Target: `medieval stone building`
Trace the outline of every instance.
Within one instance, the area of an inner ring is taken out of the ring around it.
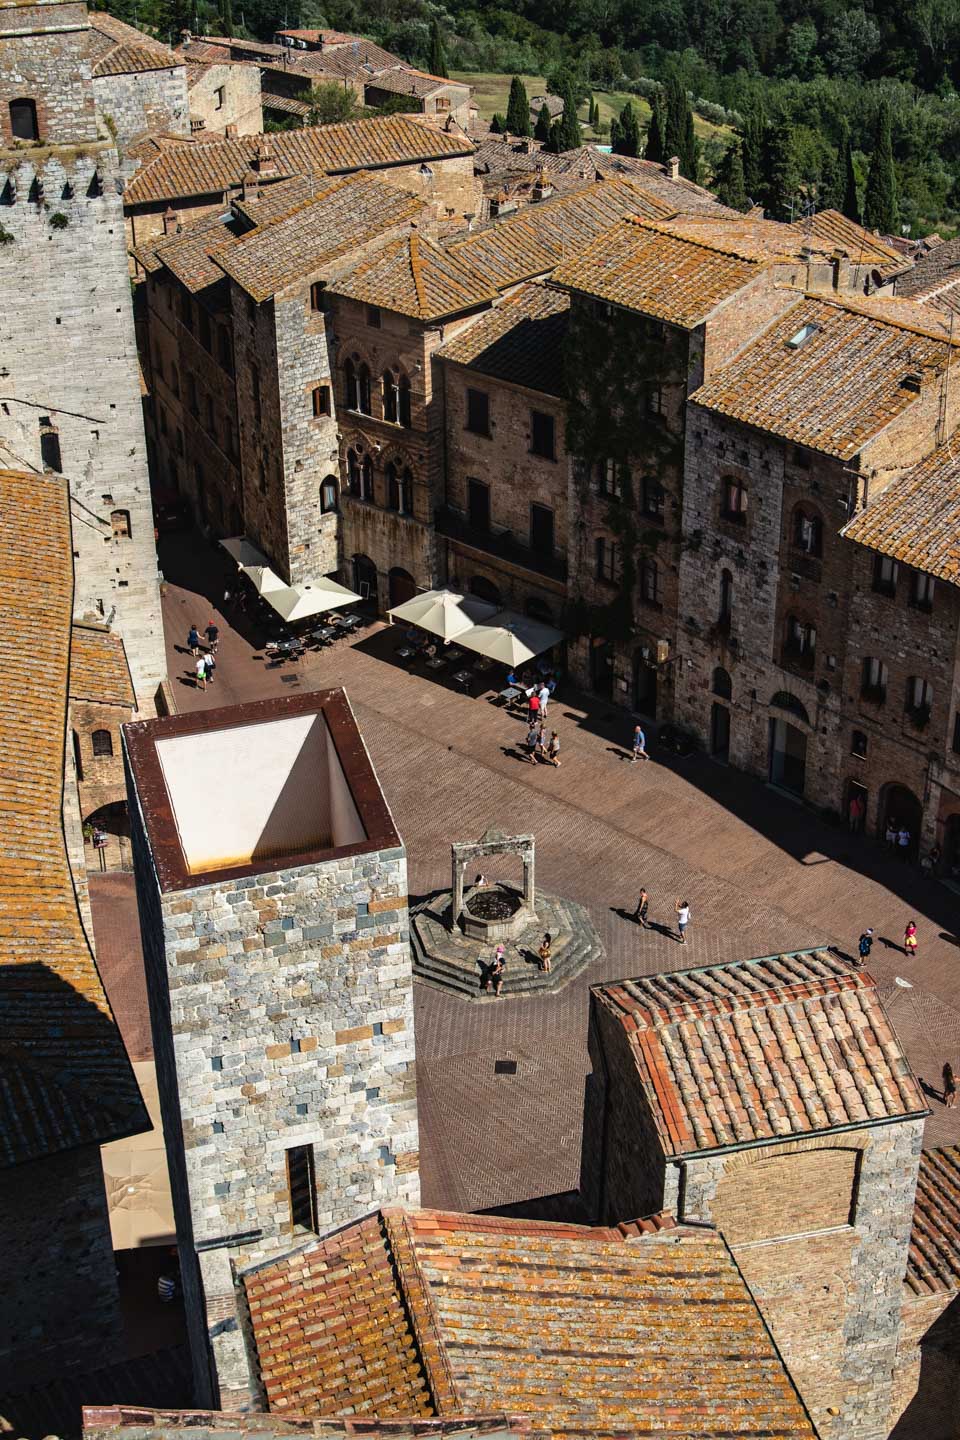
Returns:
[[[131,724],[125,730],[135,868],[158,1076],[198,1401],[231,1407],[230,1396],[248,1388],[246,1363],[239,1342],[231,1265],[257,1262],[386,1201],[419,1202],[412,993],[404,850],[342,690]],[[230,772],[237,780],[209,804],[209,777]]]

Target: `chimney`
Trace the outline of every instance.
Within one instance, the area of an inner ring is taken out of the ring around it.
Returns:
[[[179,222],[177,213],[173,208],[168,206],[163,216],[163,231],[164,235],[177,234],[181,228]]]
[[[667,174],[671,180],[679,180],[679,171],[680,161],[678,156],[672,156],[667,162]]]
[[[225,135],[229,138],[237,138],[237,127],[235,123],[226,125],[225,130]]]
[[[192,38],[191,33],[188,28],[181,31],[181,48],[185,50],[190,46]]]
[[[275,176],[278,172],[278,166],[272,156],[268,139],[264,138],[263,142],[257,145],[254,158],[252,162],[252,168],[257,174],[260,179]]]
[[[241,184],[241,195],[243,200],[257,200],[259,192],[259,178],[255,171],[252,169],[243,176]]]

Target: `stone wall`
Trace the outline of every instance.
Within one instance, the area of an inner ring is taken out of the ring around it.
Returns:
[[[87,7],[81,0],[55,4],[21,4],[0,9],[0,145],[8,145],[14,139],[10,126],[9,101],[17,99],[32,99],[36,106],[40,142],[50,145],[73,145],[89,143],[98,139],[92,84]]]
[[[4,1276],[3,1323],[0,1327],[0,1394],[58,1380],[67,1371],[106,1364],[119,1357],[121,1319],[109,1220],[99,1146],[89,1145],[4,1171],[0,1191],[0,1267]]]
[[[185,66],[181,64],[164,69],[98,76],[93,78],[93,91],[98,114],[120,143],[124,143],[145,132],[189,136],[190,120]]]
[[[231,63],[188,67],[190,119],[202,120],[204,132],[224,134],[229,126],[238,136],[263,133],[263,116],[261,100],[261,72],[256,64]]]
[[[957,1440],[960,1430],[960,1308],[956,1290],[921,1296],[905,1290],[901,1311],[901,1329],[894,1374],[892,1405],[889,1420],[891,1440]]]
[[[3,167],[15,200],[0,206],[2,224],[13,240],[0,246],[0,287],[9,295],[30,295],[30,304],[6,305],[0,324],[0,348],[9,371],[6,412],[0,415],[0,435],[21,466],[41,470],[41,430],[56,434],[62,471],[70,490],[75,566],[74,614],[110,618],[123,637],[137,694],[152,695],[165,671],[154,536],[134,332],[115,152],[103,149],[96,154],[59,155],[45,160],[12,159]]]

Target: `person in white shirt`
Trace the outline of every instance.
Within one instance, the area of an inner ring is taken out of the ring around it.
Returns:
[[[679,942],[685,945],[685,932],[690,919],[690,909],[689,902],[678,898],[675,907],[677,915],[677,919],[679,935]]]

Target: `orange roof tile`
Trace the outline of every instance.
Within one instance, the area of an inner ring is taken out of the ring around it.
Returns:
[[[330,288],[338,294],[421,320],[432,321],[481,305],[496,298],[498,290],[452,248],[436,245],[414,228],[407,234],[390,241],[372,255],[362,259],[331,281]]]
[[[506,297],[501,304],[484,313],[437,351],[437,356],[471,368],[486,375],[558,397],[563,395],[563,349],[571,301],[567,294],[537,282],[528,282]]]
[[[219,266],[260,303],[293,281],[306,276],[319,277],[322,271],[396,226],[421,214],[423,202],[415,195],[383,181],[373,173],[364,172],[330,181],[317,195],[238,240],[228,251],[221,250],[216,257]]]
[[[435,161],[473,154],[473,146],[458,132],[448,132],[415,117],[395,115],[274,133],[269,136],[248,136],[203,143],[185,140],[180,146],[170,146],[143,165],[125,189],[124,200],[126,207],[188,197],[223,193],[241,184],[259,150],[268,145],[281,176],[309,173],[331,175],[395,165]]]
[[[741,244],[738,252],[672,232],[676,221],[659,224],[630,218],[621,221],[555,270],[554,283],[690,330],[704,322],[714,309],[756,278],[765,261]]]
[[[849,539],[954,585],[960,585],[960,434],[956,434],[925,460],[894,482],[877,498],[845,525],[841,533]]]
[[[134,708],[136,701],[122,638],[117,634],[80,623],[73,623],[69,678],[69,698],[92,700]]]
[[[960,1147],[953,1146],[922,1151],[918,1179],[905,1282],[908,1291],[919,1296],[960,1290]]]
[[[624,981],[593,988],[594,1000],[619,1019],[634,1051],[640,1084],[666,1154],[675,1156],[829,1130],[857,1123],[928,1114],[923,1096],[878,997],[872,976],[854,971],[825,951],[808,951]]]
[[[130,252],[150,275],[163,266],[168,269],[193,293],[223,280],[223,271],[212,258],[235,243],[237,231],[228,212],[207,215],[171,234],[158,234],[134,247]]]
[[[319,1415],[334,1397],[338,1410],[373,1416],[417,1412],[453,1417],[487,1411],[494,1403],[527,1420],[536,1434],[700,1437],[765,1434],[814,1440],[815,1432],[722,1236],[708,1229],[677,1226],[668,1216],[610,1229],[484,1216],[389,1209],[356,1224],[317,1245],[239,1277],[250,1300],[251,1328],[272,1409],[294,1407]],[[353,1265],[331,1263],[330,1246],[355,1250]],[[390,1316],[403,1314],[410,1322],[397,1328]]]
[[[691,396],[694,402],[756,428],[847,461],[917,398],[915,384],[926,384],[943,370],[950,350],[945,338],[904,324],[898,316],[879,316],[875,307],[807,295]],[[812,327],[800,343],[795,343],[807,327]]]
[[[104,12],[89,11],[88,16],[90,28],[90,45],[93,77],[127,73],[144,72],[181,66],[184,62],[168,47],[142,31]]]
[[[68,490],[61,476],[3,471],[0,475],[0,670],[5,678],[0,694],[0,1169],[84,1144],[99,1143],[150,1128],[139,1092],[83,930],[66,853],[61,813],[73,583]]]
[[[251,1440],[272,1440],[276,1437],[306,1436],[316,1440],[516,1440],[530,1429],[525,1419],[502,1414],[469,1415],[445,1419],[420,1417],[396,1420],[362,1419],[352,1416],[311,1417],[298,1414],[240,1413],[215,1411],[159,1409],[130,1404],[83,1406],[83,1440],[163,1440],[189,1430],[194,1440],[227,1440],[231,1437],[247,1437]]]

